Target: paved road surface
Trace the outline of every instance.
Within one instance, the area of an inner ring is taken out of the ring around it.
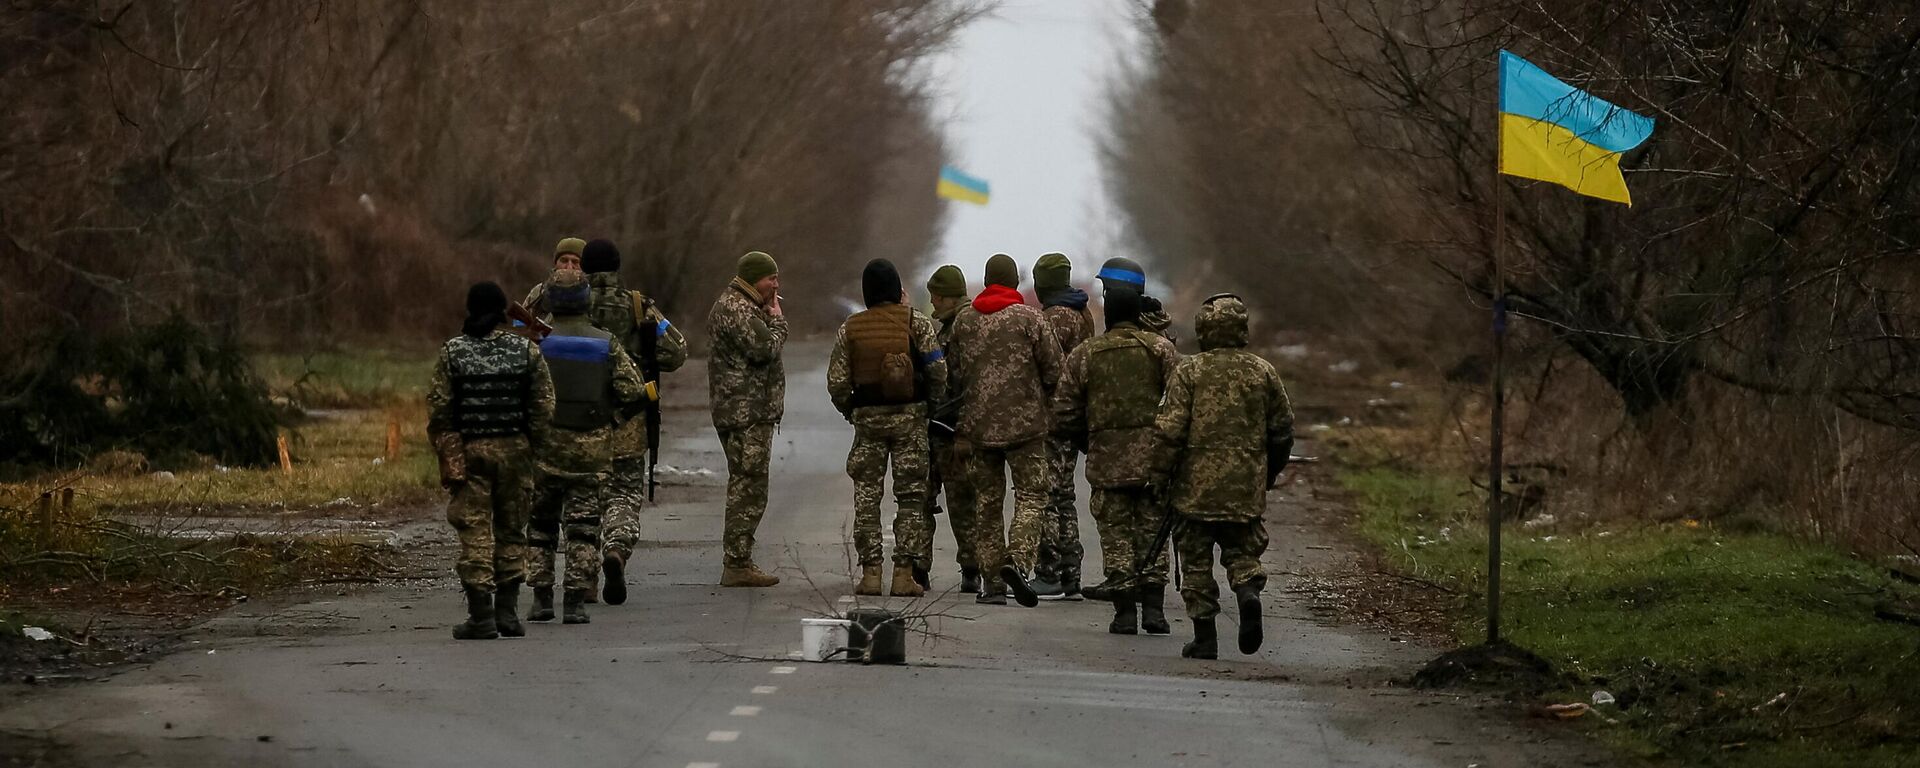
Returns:
[[[799,618],[847,604],[851,485],[841,470],[851,432],[825,402],[822,348],[791,349],[788,419],[776,440],[773,503],[761,532],[761,560],[779,566],[784,584],[767,591],[718,590],[719,489],[724,465],[702,410],[670,412],[673,463],[715,470],[695,485],[663,488],[663,504],[651,510],[627,606],[595,606],[591,626],[532,625],[526,639],[454,643],[446,632],[462,611],[453,581],[396,586],[288,607],[240,610],[206,624],[181,652],[105,681],[33,693],[0,708],[0,728],[39,732],[70,744],[84,765],[171,766],[931,766],[950,768],[1029,766],[1516,766],[1589,764],[1562,744],[1455,696],[1410,691],[1389,684],[1428,654],[1368,633],[1318,624],[1275,578],[1267,647],[1255,658],[1232,654],[1232,627],[1223,621],[1223,661],[1180,660],[1177,649],[1190,630],[1173,596],[1173,637],[1110,637],[1105,604],[1085,602],[987,608],[955,595],[940,604],[936,639],[909,639],[910,667],[798,663]],[[1325,554],[1284,496],[1272,513],[1274,571],[1294,570]],[[705,376],[696,364],[674,379],[674,397],[701,398]],[[950,533],[942,528],[936,589],[953,587]],[[1092,571],[1098,550],[1091,521],[1082,521]],[[445,526],[421,526],[444,549]]]

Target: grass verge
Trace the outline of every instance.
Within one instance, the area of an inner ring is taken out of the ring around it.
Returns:
[[[1595,690],[1607,690],[1619,700],[1583,720],[1603,738],[1637,754],[1703,765],[1782,766],[1841,765],[1863,768],[1920,766],[1920,628],[1875,618],[1880,601],[1920,599],[1920,588],[1895,580],[1884,570],[1820,545],[1776,535],[1726,533],[1685,523],[1609,530],[1508,527],[1504,543],[1503,634],[1514,643],[1538,653],[1569,675],[1565,686],[1545,694],[1553,702],[1588,701]],[[1456,639],[1467,644],[1484,640],[1486,538],[1480,499],[1465,482],[1399,469],[1344,470],[1340,482],[1359,502],[1358,531],[1403,572],[1453,590]]]

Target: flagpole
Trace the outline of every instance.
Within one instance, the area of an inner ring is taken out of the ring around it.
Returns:
[[[1500,176],[1504,162],[1504,142],[1496,119],[1497,162],[1492,189],[1494,214],[1492,314],[1493,353],[1489,485],[1490,491],[1487,522],[1489,543],[1487,590],[1487,641],[1490,646],[1500,642],[1502,495],[1504,416],[1504,361],[1507,316],[1504,259],[1504,198]],[[1504,68],[1496,56],[1496,94],[1502,93],[1504,86]]]

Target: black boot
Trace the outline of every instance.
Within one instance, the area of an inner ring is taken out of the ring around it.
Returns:
[[[1217,636],[1214,617],[1203,619],[1193,619],[1195,633],[1194,639],[1183,646],[1181,655],[1186,658],[1217,660]]]
[[[523,637],[526,633],[525,627],[520,620],[517,607],[521,584],[518,580],[497,586],[494,598],[494,622],[500,637]]]
[[[1081,596],[1089,600],[1100,601],[1112,601],[1115,583],[1110,579],[1100,583],[1080,590]]]
[[[1080,600],[1082,590],[1080,574],[1078,568],[1063,571],[1061,577],[1062,599],[1071,600]]]
[[[499,635],[494,619],[493,594],[489,591],[469,587],[464,589],[469,616],[467,621],[453,628],[452,633],[453,637],[460,640],[481,639],[496,639]]]
[[[584,607],[587,590],[568,589],[564,594],[563,611],[563,624],[583,624],[590,623],[590,619],[585,611]]]
[[[554,588],[550,586],[538,586],[533,588],[533,606],[526,620],[537,622],[551,621],[556,616],[553,603],[553,594]]]
[[[1152,584],[1141,588],[1137,592],[1140,602],[1141,628],[1149,635],[1165,635],[1170,633],[1170,627],[1163,610],[1165,585]]]
[[[981,571],[976,565],[972,567],[963,567],[961,571],[962,577],[960,592],[964,594],[979,594],[981,590]]]
[[[1135,603],[1126,593],[1116,593],[1114,604],[1114,616],[1107,631],[1112,634],[1133,635],[1138,634],[1138,616]]]
[[[1029,608],[1037,606],[1038,602],[1038,595],[1029,583],[1026,576],[1022,574],[1012,565],[1003,565],[999,570],[999,574],[1007,590],[1019,605]]]
[[[617,606],[623,604],[627,598],[627,592],[624,575],[625,556],[609,551],[603,557],[603,582],[604,586],[603,597],[605,604]]]
[[[1258,651],[1263,642],[1262,609],[1259,600],[1261,585],[1254,582],[1234,588],[1234,592],[1240,613],[1240,624],[1238,636],[1238,646],[1241,653],[1250,655]]]

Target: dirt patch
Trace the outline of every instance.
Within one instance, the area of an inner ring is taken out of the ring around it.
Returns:
[[[1347,493],[1332,479],[1336,468],[1324,463],[1289,468],[1295,495],[1306,494],[1311,501],[1300,504],[1300,522],[1312,528],[1317,542],[1309,545],[1319,555],[1280,582],[1288,594],[1301,598],[1315,617],[1339,624],[1365,627],[1391,639],[1433,647],[1450,647],[1454,641],[1450,610],[1460,596],[1448,587],[1396,573],[1351,529],[1356,516]]]

